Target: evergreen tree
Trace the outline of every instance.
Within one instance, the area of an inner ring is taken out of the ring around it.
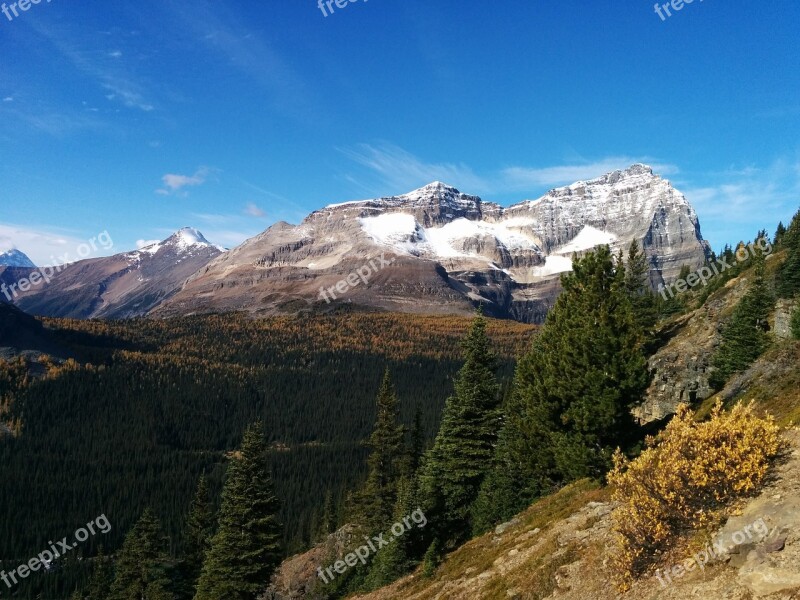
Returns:
[[[373,559],[366,581],[367,589],[375,589],[387,585],[407,573],[413,565],[412,556],[414,543],[421,537],[417,528],[412,526],[411,530],[405,532],[402,536],[394,538],[390,545],[379,552]],[[393,521],[398,524],[415,510],[414,501],[416,494],[416,479],[403,476],[398,483],[397,490],[397,500],[393,515]]]
[[[518,368],[516,384],[519,401],[515,404],[521,443],[536,449],[536,456],[527,457],[518,450],[514,458],[530,472],[536,485],[543,486],[550,480],[565,481],[588,476],[600,477],[610,466],[612,452],[617,447],[632,443],[639,433],[631,414],[632,407],[640,401],[648,383],[647,361],[642,348],[643,335],[626,292],[624,270],[616,265],[607,246],[574,261],[573,272],[562,276],[563,291],[533,344],[531,352]]]
[[[684,280],[690,275],[692,271],[689,265],[683,264],[679,273],[678,279]],[[729,246],[726,245],[723,255],[728,256],[726,255],[734,256]]]
[[[774,243],[777,247],[780,245],[783,237],[786,232],[786,228],[781,220],[778,225],[774,237]]]
[[[766,350],[769,340],[767,333],[769,328],[767,320],[774,303],[774,298],[765,277],[765,257],[758,252],[754,257],[754,278],[745,296],[737,303],[730,321],[722,331],[722,342],[711,361],[715,369],[709,380],[714,389],[721,389],[733,373],[743,371]]]
[[[92,561],[92,573],[88,585],[88,594],[85,600],[107,600],[109,596],[111,588],[114,578],[113,567],[109,558],[105,556],[102,545],[98,548],[98,552]]]
[[[174,596],[169,592],[170,582],[168,572],[167,540],[162,531],[159,521],[148,508],[129,532],[117,557],[115,578],[108,597],[112,600],[173,600]]]
[[[499,406],[499,388],[494,374],[495,360],[486,331],[486,321],[482,315],[477,315],[464,342],[465,363],[455,379],[455,392],[446,402],[439,431],[433,447],[426,455],[421,469],[420,484],[424,505],[424,511],[432,525],[430,534],[435,538],[437,552],[446,551],[465,539],[471,532],[471,510],[485,475],[491,465],[501,421]]]
[[[409,456],[409,461],[406,470],[406,475],[411,476],[417,473],[423,455],[425,451],[425,434],[422,419],[422,411],[421,406],[417,402],[415,409],[412,428],[410,433]]]
[[[405,430],[399,423],[399,404],[392,385],[390,373],[387,367],[385,371],[377,399],[377,416],[373,431],[367,443],[370,453],[367,461],[368,475],[365,485],[361,493],[363,516],[363,521],[370,532],[377,533],[390,524],[397,499],[397,487],[406,454],[404,443]]]
[[[515,384],[504,404],[504,421],[490,471],[482,483],[480,492],[472,510],[473,535],[481,535],[497,524],[508,520],[531,504],[534,499],[550,491],[553,483],[549,476],[552,471],[552,464],[547,464],[549,449],[543,443],[547,438],[548,431],[535,431],[544,421],[530,418],[518,373],[527,369],[525,363],[535,359],[532,351],[521,359]]]
[[[338,527],[337,507],[334,503],[332,491],[329,488],[326,492],[323,507],[322,518],[321,516],[317,537],[320,541],[324,541],[328,536],[334,533]]]
[[[103,545],[99,545],[97,556],[91,559],[91,575],[84,591],[76,589],[71,596],[69,600],[108,600],[114,579],[114,569],[110,559],[105,556]]]
[[[187,594],[190,598],[195,595],[197,582],[201,573],[204,559],[210,544],[213,527],[213,515],[210,502],[207,478],[203,474],[199,479],[195,495],[192,500],[186,520],[184,537],[185,545],[183,576]]]
[[[650,284],[650,266],[646,254],[641,250],[637,241],[633,240],[630,245],[625,270],[625,290],[630,300],[637,323],[647,337],[652,336],[655,325],[658,319],[657,301]]]
[[[195,600],[254,600],[267,585],[274,570],[280,562],[282,555],[280,542],[282,530],[276,518],[280,505],[274,494],[266,454],[267,449],[261,424],[257,423],[246,430],[240,450],[230,463],[222,494],[217,533],[213,537],[203,565]]]
[[[786,257],[778,272],[777,283],[777,289],[778,293],[781,298],[792,298],[800,293],[800,210],[795,215],[790,225],[782,237],[782,242],[781,246],[786,249]]]

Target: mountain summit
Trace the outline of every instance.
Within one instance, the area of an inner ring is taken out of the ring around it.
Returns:
[[[35,268],[36,266],[29,258],[29,257],[22,252],[16,249],[12,249],[5,252],[0,252],[0,266],[24,268]]]
[[[312,213],[298,226],[280,223],[216,259],[189,279],[182,289],[155,311],[160,315],[232,310],[270,314],[288,307],[325,307],[332,296],[336,302],[401,311],[433,313],[467,313],[481,303],[488,314],[532,322],[542,321],[559,291],[559,274],[571,269],[571,257],[606,243],[614,250],[625,249],[635,239],[642,245],[649,259],[653,286],[676,278],[683,264],[695,269],[704,262],[710,251],[700,232],[698,217],[684,196],[648,166],[637,163],[628,168],[552,190],[539,199],[524,201],[505,208],[437,181],[402,195],[332,204]],[[387,257],[380,269],[369,268],[370,272],[359,284],[340,285],[340,292],[322,294],[381,256]]]
[[[219,246],[215,246],[208,241],[199,230],[189,227],[183,227],[164,241],[151,244],[143,247],[138,250],[141,252],[146,252],[150,254],[155,254],[163,249],[170,249],[178,253],[192,252],[202,248],[215,248],[224,253],[225,249]]]

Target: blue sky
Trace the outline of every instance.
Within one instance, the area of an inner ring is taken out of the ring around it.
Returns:
[[[281,219],[296,223],[309,212],[329,203],[405,192],[437,179],[504,205],[541,195],[549,189],[642,160],[673,181],[698,210],[704,235],[715,248],[786,220],[800,207],[800,6],[785,0],[696,0],[662,22],[650,0],[457,2],[453,0],[359,0],[325,17],[314,0],[227,1],[127,0],[101,4],[43,0],[10,20],[0,12],[0,250],[14,244],[41,264],[107,229],[118,253],[187,225],[199,228],[213,242],[231,247]]]

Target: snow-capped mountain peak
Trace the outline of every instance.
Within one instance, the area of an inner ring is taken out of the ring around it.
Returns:
[[[170,249],[180,254],[193,251],[204,248],[215,248],[221,252],[227,251],[223,247],[215,245],[209,242],[199,230],[191,227],[183,227],[167,239],[143,247],[133,254],[144,253],[154,255],[163,249]]]
[[[13,248],[4,252],[0,252],[0,266],[28,268],[35,268],[36,266],[29,258],[29,257],[19,250]]]
[[[177,246],[182,249],[188,249],[189,247],[198,245],[204,247],[212,245],[203,235],[199,230],[189,227],[183,227],[174,234],[170,239],[174,240]]]

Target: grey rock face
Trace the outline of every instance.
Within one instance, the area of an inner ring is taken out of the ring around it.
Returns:
[[[797,300],[780,299],[777,303],[775,315],[774,334],[778,337],[784,339],[791,339],[793,336],[791,328],[791,321],[793,313],[797,306]]]
[[[213,261],[191,277],[182,290],[154,310],[154,316],[225,310],[244,310],[266,314],[280,312],[284,306],[326,307],[321,289],[329,289],[383,254],[394,262],[370,275],[369,279],[336,295],[336,301],[393,310],[435,313],[468,313],[480,302],[490,316],[508,317],[528,322],[541,322],[560,291],[559,274],[569,270],[572,256],[606,243],[616,252],[637,239],[650,259],[652,285],[675,279],[684,263],[695,270],[708,258],[708,247],[701,235],[697,216],[685,197],[644,165],[634,165],[628,169],[551,191],[539,200],[522,202],[505,208],[437,182],[404,195],[332,205],[311,214],[297,227],[281,222]]]

